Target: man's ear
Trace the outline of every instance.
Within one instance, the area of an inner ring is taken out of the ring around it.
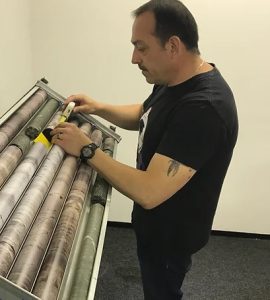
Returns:
[[[166,44],[166,47],[172,56],[178,55],[181,52],[182,48],[182,43],[181,39],[177,36],[176,37],[175,35],[170,37]]]

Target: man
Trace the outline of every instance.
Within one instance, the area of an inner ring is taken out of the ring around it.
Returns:
[[[76,104],[75,111],[95,114],[122,128],[140,131],[137,160],[137,169],[125,165],[109,157],[93,145],[89,146],[92,154],[86,157],[87,162],[110,182],[112,186],[134,201],[132,220],[137,239],[137,250],[141,269],[145,300],[166,300],[182,298],[181,286],[186,273],[191,265],[191,255],[200,249],[207,243],[223,181],[232,156],[233,149],[236,142],[238,127],[237,114],[232,92],[215,66],[201,59],[198,47],[198,34],[196,22],[186,7],[178,0],[152,0],[135,10],[131,42],[135,45],[131,63],[137,64],[148,83],[154,84],[153,92],[143,104],[117,106],[98,102],[84,95],[75,95],[68,98],[66,104],[73,100]],[[93,142],[75,126],[68,123],[62,123],[53,132],[53,142],[64,148],[68,153],[85,159],[84,152],[85,146]]]

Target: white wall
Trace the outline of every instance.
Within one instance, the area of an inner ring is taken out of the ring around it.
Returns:
[[[229,0],[225,1],[207,0],[184,0],[185,4],[190,8],[198,22],[200,35],[200,46],[202,57],[211,62],[215,62],[233,89],[238,106],[240,125],[239,139],[228,175],[225,181],[213,229],[222,230],[270,234],[270,210],[268,172],[270,164],[269,154],[270,146],[269,138],[270,134],[269,115],[270,108],[268,90],[270,64],[267,58],[267,52],[270,45],[269,35],[270,27],[270,4],[268,0],[249,1],[245,0]],[[151,89],[135,66],[130,64],[132,49],[130,42],[132,20],[130,12],[145,1],[105,0],[101,1],[50,0],[46,1],[32,1],[31,6],[31,36],[34,80],[46,76],[52,88],[64,96],[74,93],[83,92],[103,101],[115,103],[125,103],[142,102],[147,96]],[[117,129],[123,139],[118,147],[117,156],[120,161],[134,166],[137,134]],[[130,221],[131,201],[114,190],[109,220],[122,221]],[[5,63],[5,74],[9,77],[14,77],[15,67]],[[23,80],[32,83],[31,76],[25,78],[20,72],[15,80],[20,86]],[[28,13],[27,7],[21,7],[17,21],[21,19],[25,20]],[[25,71],[30,72],[28,57],[25,61]],[[17,28],[18,32],[14,29],[19,39],[21,28]],[[4,37],[9,40],[9,34],[6,32]],[[10,1],[19,5],[19,1]],[[7,57],[11,58],[10,53],[6,53]],[[1,53],[0,61],[4,60]]]
[[[0,117],[33,86],[35,82],[33,74],[32,63],[30,25],[29,0],[20,1],[22,0],[0,0],[0,96]]]

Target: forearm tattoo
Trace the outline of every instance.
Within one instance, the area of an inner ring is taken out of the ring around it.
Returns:
[[[170,160],[169,163],[169,167],[167,172],[167,176],[172,176],[172,177],[176,175],[181,165],[180,163],[174,160]]]

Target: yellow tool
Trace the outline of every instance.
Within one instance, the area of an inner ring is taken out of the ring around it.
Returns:
[[[48,148],[52,147],[51,146],[51,140],[50,131],[53,129],[48,130],[47,128],[47,130],[40,133],[38,137],[33,141],[36,142],[40,142],[46,146]],[[69,117],[71,113],[75,106],[75,104],[74,102],[70,102],[66,107],[62,113],[59,119],[59,123],[62,123],[66,121]]]
[[[66,107],[62,114],[61,114],[60,118],[59,123],[65,122],[68,118],[73,110],[75,106],[75,103],[74,102],[70,102]]]

